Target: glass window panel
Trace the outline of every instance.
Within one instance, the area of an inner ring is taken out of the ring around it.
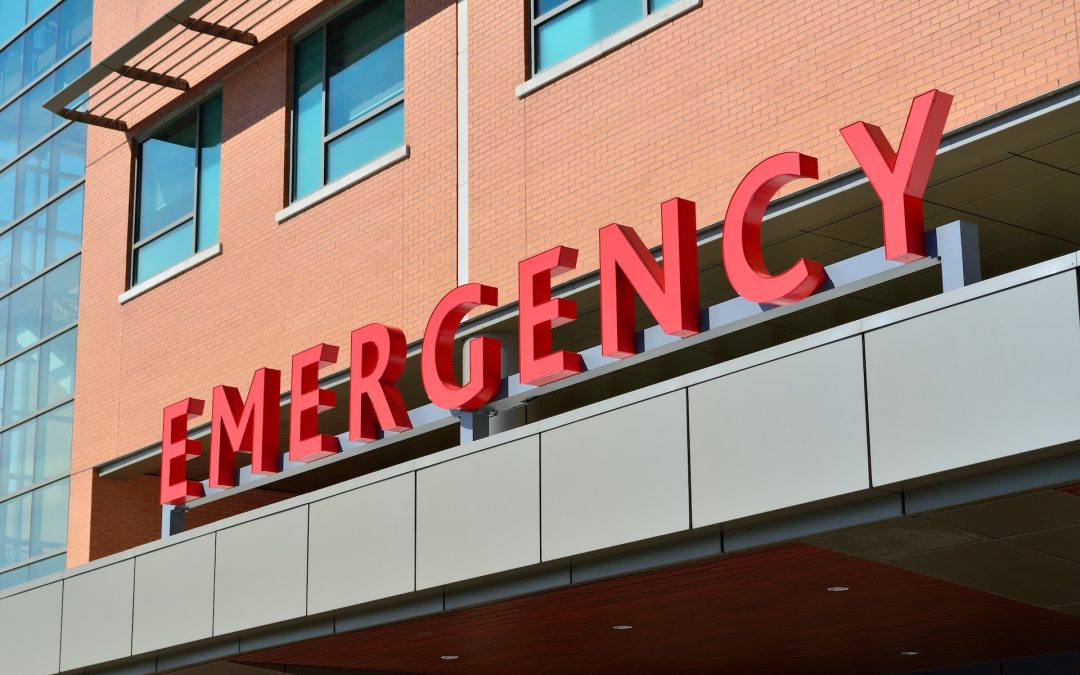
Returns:
[[[26,24],[26,6],[24,0],[4,0],[0,5],[0,43],[6,42]]]
[[[22,107],[19,101],[15,101],[0,111],[0,164],[5,164],[14,159],[18,152],[19,132],[19,123]]]
[[[535,12],[534,16],[539,17],[566,2],[566,0],[535,0]]]
[[[28,6],[26,14],[27,19],[32,19],[37,17],[46,9],[54,4],[55,0],[28,0]]]
[[[169,232],[142,246],[135,251],[133,264],[134,272],[134,283],[137,284],[193,255],[194,244],[193,221],[189,220]]]
[[[193,213],[195,204],[196,138],[197,110],[191,110],[150,139],[141,145],[141,174],[139,198],[139,216],[137,225],[136,242],[176,221]]]
[[[6,346],[7,340],[9,321],[10,296],[0,300],[0,347]]]
[[[66,566],[66,554],[61,554],[37,562],[29,565],[29,575],[31,581],[45,576],[63,571]]]
[[[6,226],[14,220],[14,216],[16,200],[15,192],[17,180],[17,172],[13,166],[0,174],[0,227]]]
[[[327,66],[329,86],[328,103],[328,133],[338,130],[384,103],[402,94],[404,78],[404,8],[402,0],[385,0],[329,24],[327,31]]]
[[[25,560],[29,557],[31,506],[32,492],[0,503],[0,567],[16,564]]]
[[[10,304],[10,310],[8,337],[4,355],[10,354],[33,345],[43,337],[41,332],[42,326],[42,293],[45,286],[44,279],[40,278],[14,292],[8,299]]]
[[[60,15],[59,54],[62,56],[67,54],[90,38],[91,28],[92,0],[66,0],[60,7]]]
[[[673,0],[649,0],[649,11],[653,12],[666,6],[675,1]]]
[[[39,347],[7,363],[4,367],[4,392],[2,424],[9,425],[27,417],[37,410],[40,351]]]
[[[295,57],[295,120],[293,156],[293,198],[303,197],[322,185],[323,107],[322,101],[323,85],[323,52],[324,46],[323,31],[319,31],[296,44]]]
[[[83,199],[84,189],[80,186],[49,207],[47,212],[48,226],[48,235],[45,259],[46,265],[72,254],[81,249],[81,240],[83,209]]]
[[[37,274],[45,265],[45,247],[47,235],[48,210],[35,215],[24,221],[13,230],[12,285],[19,283]]]
[[[53,118],[58,118],[43,107],[44,103],[52,96],[54,88],[54,76],[50,75],[20,98],[17,103],[21,110],[19,126],[17,151],[22,151],[28,148],[38,141],[53,129]]]
[[[14,231],[10,231],[0,236],[0,292],[6,290],[10,285],[12,262],[12,239],[14,235]],[[0,344],[4,344],[4,340],[0,340]]]
[[[69,403],[34,419],[31,423],[35,427],[32,439],[34,441],[33,480],[37,482],[65,474],[70,470],[70,461],[72,438],[73,403]],[[15,427],[12,431],[23,428]]]
[[[80,259],[77,257],[48,273],[44,278],[44,294],[42,304],[42,318],[41,335],[46,336],[73,324],[78,319],[79,298]]]
[[[575,54],[643,17],[642,3],[625,0],[586,0],[542,24],[536,29],[537,70],[543,70]]]
[[[42,381],[39,391],[38,410],[51,406],[71,397],[74,393],[75,370],[76,330],[72,330],[42,345],[41,366]]]
[[[25,35],[25,52],[23,64],[23,82],[28,83],[43,73],[56,63],[58,55],[59,11],[53,11],[37,22]]]
[[[25,33],[0,53],[0,100],[6,101],[21,89],[23,81],[22,77],[23,69],[23,50],[26,39]]]
[[[217,242],[220,199],[220,168],[222,133],[222,99],[219,94],[201,105],[199,149],[199,181],[196,249],[201,250]]]
[[[66,547],[69,487],[67,478],[33,491],[30,545],[30,558],[62,550]]]
[[[71,124],[43,145],[24,157],[0,174],[0,227],[4,226],[40,205],[54,194],[80,180],[84,174],[86,125],[80,124]]]
[[[34,420],[15,427],[0,435],[0,494],[9,494],[19,490],[35,482],[35,440],[37,427]]]
[[[327,145],[327,180],[332,181],[402,145],[404,136],[404,103],[402,102],[336,139]]]
[[[0,574],[0,590],[7,589],[29,581],[29,566],[23,566]]]

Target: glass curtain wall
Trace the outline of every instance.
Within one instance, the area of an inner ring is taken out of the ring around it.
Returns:
[[[47,112],[41,104],[89,68],[92,0],[0,0],[0,590],[65,568],[79,290],[86,128]]]

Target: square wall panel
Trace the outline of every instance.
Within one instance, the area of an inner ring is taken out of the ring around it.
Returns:
[[[213,614],[215,535],[208,535],[156,550],[136,558],[134,620],[132,641],[134,654],[138,654],[211,637],[213,633]]]
[[[718,378],[689,388],[690,447],[693,525],[697,527],[724,522],[870,488],[861,338],[850,338]]]
[[[886,485],[1080,439],[1080,314],[1078,309],[1076,272],[1070,271],[879,329],[866,334],[867,383],[874,485]]]
[[[423,589],[534,564],[540,562],[538,437],[532,436],[454,459],[417,472],[417,589]]]
[[[96,569],[65,579],[62,623],[61,670],[74,669],[130,656],[131,648],[134,577],[135,560],[131,559]]]
[[[214,600],[214,635],[220,635],[303,616],[306,612],[308,507],[304,506],[253,520],[218,532]]]
[[[313,614],[409,592],[415,588],[415,473],[409,473],[310,504],[310,518],[308,611]]]
[[[689,504],[686,405],[686,390],[681,390],[566,425],[541,434],[541,487],[543,559],[551,560],[689,529]]]
[[[0,599],[0,661],[3,672],[27,675],[47,675],[59,672],[59,663],[61,632],[61,610],[63,587],[62,582],[56,582]]]

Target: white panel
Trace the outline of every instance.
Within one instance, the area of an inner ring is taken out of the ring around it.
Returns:
[[[871,449],[874,485],[883,485],[1080,439],[1080,320],[1078,316],[1076,275],[1071,271],[867,333],[866,339]]]
[[[720,523],[869,488],[869,476],[861,338],[855,337],[712,380],[689,389],[692,508],[694,527]]]
[[[541,486],[543,559],[550,560],[687,529],[689,524],[688,466],[685,391],[681,390],[564,426],[541,434]]]
[[[308,508],[304,506],[253,520],[218,532],[215,581],[214,616],[214,634],[218,635],[269,624],[305,615],[306,604]]]
[[[414,591],[415,554],[415,477],[410,473],[312,503],[310,521],[308,611],[313,614]]]
[[[129,656],[131,651],[132,617],[134,577],[134,559],[123,561],[65,579],[62,621],[61,669],[65,670],[92,665]]]
[[[214,534],[179,543],[136,558],[133,642],[133,653],[141,653],[206,638],[212,637],[214,580]]]
[[[44,675],[58,672],[61,632],[62,582],[56,582],[0,599],[0,672],[24,675]]]
[[[533,436],[488,449],[419,471],[417,475],[417,589],[426,588],[538,563],[539,559],[539,475],[538,438]]]

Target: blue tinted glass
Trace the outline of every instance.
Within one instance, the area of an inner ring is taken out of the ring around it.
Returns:
[[[25,418],[37,410],[40,348],[36,348],[4,365],[4,391],[2,424],[6,425],[14,423]]]
[[[42,302],[42,321],[41,332],[42,336],[48,336],[75,323],[78,317],[79,299],[80,259],[77,257],[51,271],[44,277],[44,290]]]
[[[323,95],[323,60],[324,40],[322,31],[318,31],[297,44],[295,50],[295,99],[294,103],[295,117],[293,160],[293,198],[299,198],[322,186]]]
[[[643,17],[643,7],[640,2],[625,0],[587,0],[541,24],[536,32],[537,70],[543,70],[575,54]]]
[[[196,111],[192,110],[142,144],[140,169],[139,211],[135,239],[138,241],[185,217],[191,216],[195,207],[196,139]]]
[[[0,164],[5,164],[15,158],[18,152],[19,130],[19,120],[22,107],[18,100],[0,110]]]
[[[181,225],[152,241],[142,246],[135,251],[133,263],[134,271],[134,283],[139,283],[193,255],[194,244],[193,221],[189,220]]]
[[[0,575],[0,590],[7,589],[29,581],[29,566],[23,566],[4,573]]]
[[[81,243],[83,188],[80,186],[50,205],[44,210],[25,220],[11,231],[0,238],[0,292],[37,274],[47,266],[79,250]]]
[[[85,151],[86,125],[72,124],[52,138],[46,143],[24,157],[0,174],[0,228],[32,210],[57,192],[81,179],[85,170]]]
[[[52,11],[30,28],[25,35],[25,50],[23,64],[23,82],[28,83],[54,65],[58,58],[59,11]]]
[[[41,384],[39,389],[38,410],[54,405],[73,396],[75,379],[75,354],[77,330],[71,330],[41,345]]]
[[[54,75],[51,75],[18,99],[18,103],[11,106],[18,105],[22,110],[19,128],[18,145],[19,152],[27,149],[53,129],[53,120],[60,118],[42,107],[54,92]]]
[[[19,289],[8,298],[10,310],[7,344],[3,352],[4,357],[37,343],[41,338],[42,303],[42,294],[44,287],[44,279],[40,278]]]
[[[30,521],[32,492],[0,503],[0,567],[15,564],[21,562],[29,557]]]
[[[66,0],[60,8],[59,56],[65,55],[88,40],[91,34],[91,24],[92,0]]]
[[[0,44],[8,40],[25,25],[26,19],[26,8],[24,0],[4,0],[0,5]]]
[[[380,105],[402,94],[404,78],[404,9],[402,0],[385,0],[330,24],[327,33],[327,67],[329,83],[329,107],[327,132],[331,133],[368,113]]]
[[[650,12],[652,12],[662,8],[674,2],[674,0],[649,0],[649,8]]]
[[[566,2],[566,0],[535,0],[535,17],[539,17]]]
[[[34,557],[62,550],[66,547],[69,487],[68,480],[65,479],[33,491],[31,522],[30,556]]]
[[[0,53],[0,100],[6,101],[22,87],[23,57],[23,47],[26,41],[25,33]]]
[[[35,420],[31,420],[0,435],[0,495],[5,495],[19,490],[35,482],[35,447],[37,426]]]
[[[220,195],[220,167],[222,132],[222,97],[218,95],[202,104],[200,117],[199,200],[197,219],[197,250],[202,250],[218,241],[218,230]]]
[[[381,114],[364,123],[328,144],[327,149],[328,156],[327,181],[333,181],[402,145],[404,141],[404,103],[399,103]]]
[[[60,554],[29,565],[29,574],[30,580],[38,579],[47,575],[62,572],[66,566],[66,555]]]
[[[46,9],[53,5],[55,0],[27,0],[28,7],[27,10],[27,18],[31,19],[35,18],[39,15]],[[16,1],[20,2],[23,0],[18,0]]]
[[[69,472],[72,437],[72,424],[73,402],[33,419],[36,429],[34,444],[34,482],[62,475]]]

